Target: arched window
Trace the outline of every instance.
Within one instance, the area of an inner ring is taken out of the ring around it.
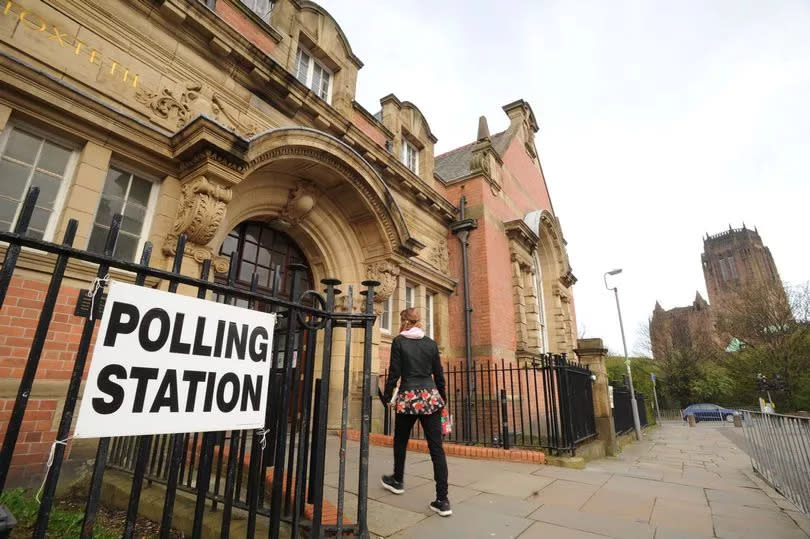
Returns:
[[[258,275],[258,290],[267,294],[273,294],[276,287],[280,297],[289,300],[297,300],[289,297],[292,287],[292,273],[289,269],[289,264],[301,264],[308,265],[304,254],[290,236],[263,223],[255,221],[246,221],[234,228],[225,239],[220,249],[220,255],[229,256],[233,253],[236,266],[236,285],[242,287],[249,287],[254,273]],[[299,273],[299,281],[296,285],[297,295],[313,287],[310,271]],[[279,273],[274,284],[274,269]],[[228,277],[222,275],[217,278],[224,280]]]
[[[258,292],[293,301],[297,301],[303,291],[313,289],[313,280],[309,270],[298,273],[298,281],[295,288],[297,297],[291,297],[293,273],[289,269],[290,264],[308,264],[303,253],[291,237],[283,232],[272,228],[265,223],[254,221],[247,221],[240,224],[227,235],[220,249],[220,255],[229,257],[233,253],[232,262],[235,266],[235,285],[240,288],[250,288],[254,272],[258,277]],[[277,321],[273,344],[274,365],[278,368],[282,368],[286,342],[288,319],[282,315]],[[293,338],[293,367],[298,365],[297,357],[302,348],[303,330],[300,326]],[[267,304],[255,303],[254,309],[265,311],[276,311],[273,307]],[[249,302],[243,299],[237,299],[233,304],[246,308]],[[217,282],[227,282],[227,275],[219,274],[215,276]],[[217,300],[222,302],[223,298],[218,295]]]

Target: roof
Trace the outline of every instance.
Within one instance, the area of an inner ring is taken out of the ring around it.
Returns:
[[[470,173],[470,162],[472,157],[473,149],[476,143],[474,142],[435,157],[435,172],[443,181],[451,181],[455,179],[463,177]],[[492,145],[496,152],[502,157],[505,152],[510,140],[507,130],[491,136]]]

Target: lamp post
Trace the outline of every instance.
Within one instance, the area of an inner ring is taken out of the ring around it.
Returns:
[[[622,340],[625,359],[625,364],[627,372],[630,389],[631,403],[636,439],[641,441],[641,429],[637,403],[635,396],[631,368],[627,350],[622,318],[619,301],[617,287],[610,288],[607,283],[607,275],[613,276],[622,272],[622,269],[615,269],[605,273],[603,277],[606,288],[614,292]]]

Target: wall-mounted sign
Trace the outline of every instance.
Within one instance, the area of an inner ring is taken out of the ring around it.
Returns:
[[[276,315],[122,283],[113,282],[110,286],[82,399],[74,438],[85,438],[260,428],[264,426],[272,353],[272,341]]]

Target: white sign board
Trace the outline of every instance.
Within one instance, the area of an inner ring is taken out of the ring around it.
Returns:
[[[608,386],[608,390],[610,407],[612,410],[615,406],[614,405],[614,390],[613,386],[609,385]]]
[[[272,341],[276,315],[112,281],[97,337],[82,399],[74,438],[86,438],[263,428],[272,362]]]

